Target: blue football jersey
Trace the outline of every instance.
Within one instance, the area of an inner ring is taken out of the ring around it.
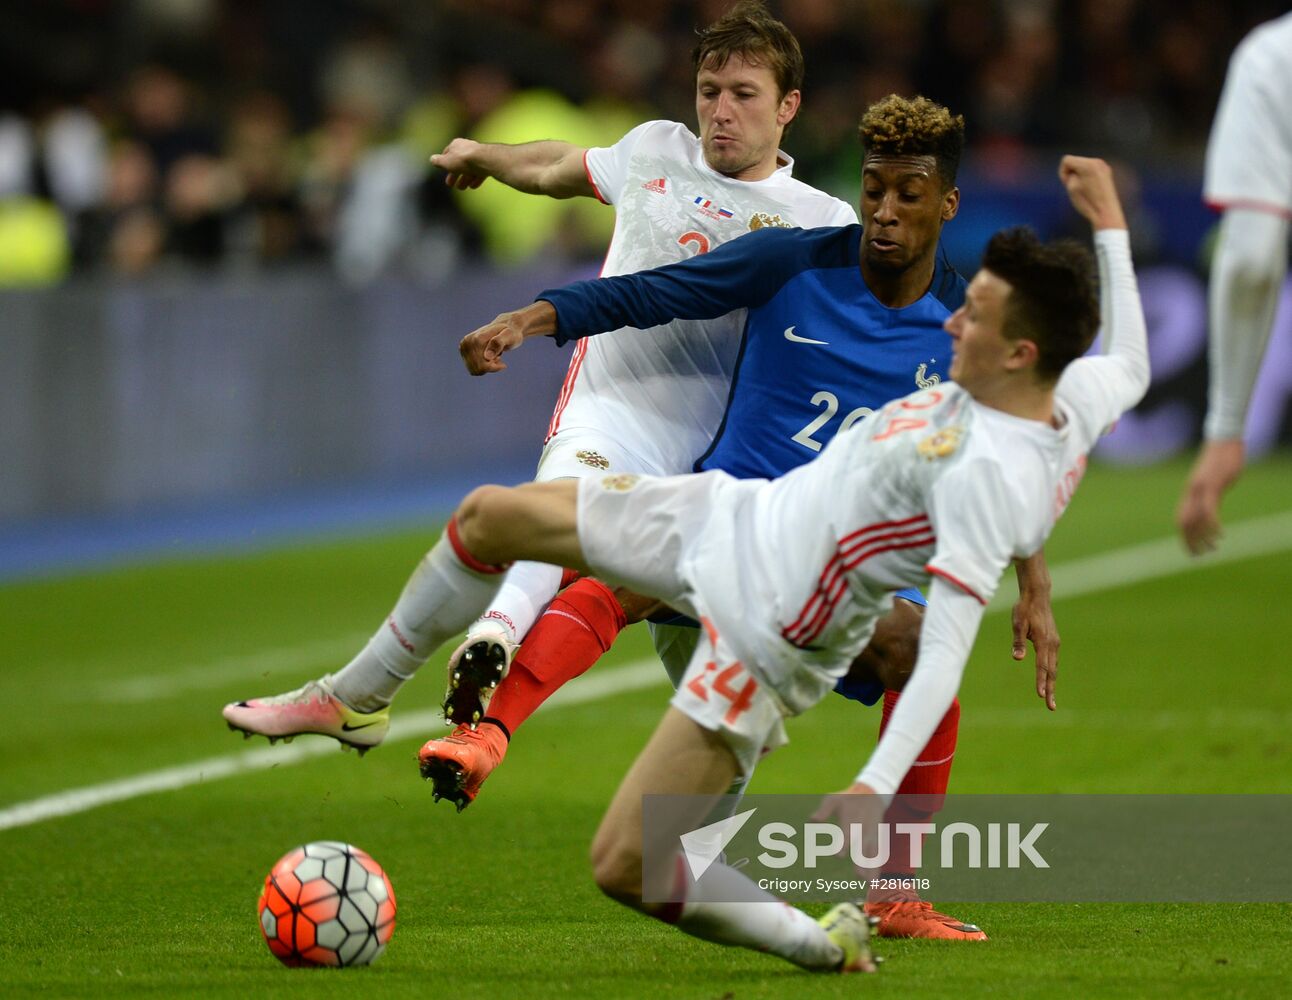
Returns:
[[[539,294],[557,309],[557,343],[625,326],[647,328],[675,319],[710,319],[740,309],[746,310],[742,339],[725,415],[710,447],[695,463],[696,470],[720,469],[740,478],[779,476],[813,458],[829,439],[887,401],[943,379],[950,360],[950,340],[941,323],[963,302],[965,283],[939,253],[930,289],[916,303],[894,310],[878,302],[862,278],[859,258],[861,225],[810,229],[762,229],[736,239],[706,254],[649,271],[579,283]]]

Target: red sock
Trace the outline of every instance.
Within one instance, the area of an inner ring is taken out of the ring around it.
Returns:
[[[939,724],[931,738],[899,785],[897,796],[884,817],[888,824],[926,822],[942,808],[947,789],[957,741],[960,705],[956,698]],[[910,836],[895,836],[890,838],[891,854],[884,871],[895,874],[911,874],[915,871],[910,859]],[[899,692],[886,689],[880,728],[881,738],[899,698]]]
[[[554,692],[569,681],[585,672],[611,645],[626,623],[624,612],[610,589],[596,579],[582,578],[573,583],[556,597],[525,638],[508,672],[489,703],[487,719],[503,726],[510,736]]]

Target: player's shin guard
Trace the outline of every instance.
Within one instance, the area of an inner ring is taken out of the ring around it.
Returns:
[[[511,735],[552,694],[570,680],[584,673],[611,645],[626,623],[624,612],[609,587],[595,579],[581,578],[553,599],[548,608],[531,630],[512,661],[508,674],[495,691],[489,704],[487,720],[499,722]]]
[[[692,936],[716,943],[742,947],[777,955],[805,969],[823,971],[838,969],[844,958],[844,953],[817,920],[762,889],[739,871],[719,862],[713,863],[705,872],[701,882],[690,881],[679,856],[679,883],[685,885],[685,900],[668,904],[653,915]]]
[[[928,822],[942,808],[947,790],[957,742],[960,704],[956,698],[899,786],[896,796],[885,817],[888,824]],[[908,876],[914,872],[911,857],[910,837],[897,837],[892,840],[892,852],[885,873]],[[899,692],[885,691],[880,731],[881,737],[898,700]]]
[[[495,592],[507,567],[487,565],[474,558],[459,538],[455,520],[450,520],[443,534],[414,571],[387,620],[352,661],[332,677],[335,695],[355,710],[372,711],[388,705],[400,687],[446,639],[463,630],[481,612]]]

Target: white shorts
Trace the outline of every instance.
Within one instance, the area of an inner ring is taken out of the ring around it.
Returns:
[[[788,743],[780,703],[760,680],[754,676],[733,655],[710,621],[703,619],[697,646],[689,667],[669,703],[703,728],[718,734],[732,751],[746,779],[750,778],[760,757]]]
[[[557,434],[546,443],[540,458],[534,481],[544,482],[562,479],[577,479],[607,473],[634,472],[657,476],[668,475],[677,470],[659,469],[652,463],[643,459],[611,436],[593,430],[576,428]]]
[[[720,486],[737,482],[720,473],[667,477],[644,476],[633,473],[606,473],[596,477],[582,478],[578,493],[578,532],[584,559],[600,578],[661,599],[677,610],[699,619],[685,568],[718,508],[713,499]]]
[[[578,495],[578,531],[584,559],[599,577],[660,599],[703,624],[672,704],[703,727],[722,734],[747,776],[762,754],[785,743],[783,702],[775,693],[741,661],[741,648],[748,656],[776,639],[764,637],[760,625],[739,614],[713,611],[691,582],[704,561],[706,579],[713,585],[728,562],[721,550],[722,528],[730,516],[732,496],[757,487],[757,481],[737,481],[723,473],[665,477],[612,474],[581,480]],[[724,638],[726,629],[739,633]]]

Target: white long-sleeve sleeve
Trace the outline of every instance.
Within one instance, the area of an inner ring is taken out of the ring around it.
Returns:
[[[1208,440],[1241,439],[1260,365],[1269,340],[1283,280],[1288,268],[1287,247],[1290,221],[1277,213],[1245,208],[1229,208],[1224,215],[1209,284],[1209,392],[1205,436]]]
[[[1101,355],[1083,357],[1071,363],[1059,380],[1055,396],[1072,404],[1081,419],[1093,425],[1092,440],[1142,399],[1148,387],[1150,376],[1146,326],[1130,250],[1129,233],[1123,229],[1103,229],[1095,232],[1095,247],[1100,283],[1101,332],[1103,351]]]
[[[1120,389],[1123,393],[1119,413],[1136,405],[1146,392],[1150,381],[1147,329],[1131,254],[1129,232],[1122,229],[1105,229],[1093,234],[1100,281],[1100,304],[1104,354],[1101,367],[1106,375],[1119,374]],[[1116,373],[1105,371],[1116,365]]]
[[[974,596],[939,577],[934,577],[929,594],[929,605],[922,624],[917,662],[896,706],[880,741],[857,778],[882,795],[894,795],[902,780],[930,739],[955,697],[984,612],[984,607]]]

